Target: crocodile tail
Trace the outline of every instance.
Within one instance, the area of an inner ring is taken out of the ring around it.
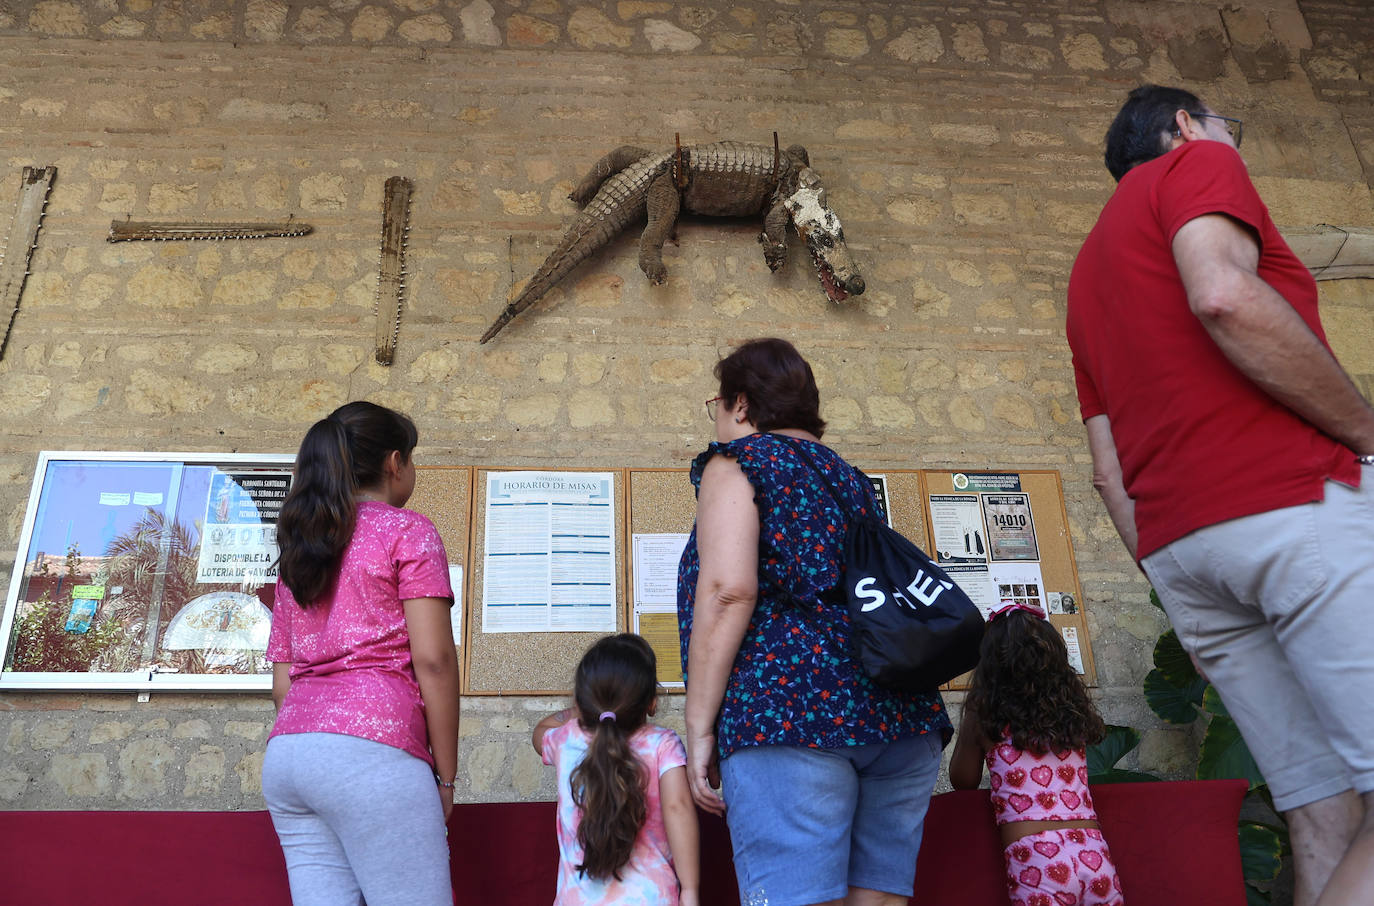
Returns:
[[[645,215],[645,201],[648,185],[657,168],[633,166],[609,178],[565,233],[557,246],[541,265],[514,301],[509,304],[481,337],[478,343],[485,344],[493,338],[515,317],[539,299],[581,262],[606,245],[632,221]]]

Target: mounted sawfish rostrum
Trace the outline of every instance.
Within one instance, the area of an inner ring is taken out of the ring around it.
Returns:
[[[679,148],[661,153],[624,145],[604,156],[578,184],[569,197],[583,208],[555,248],[520,292],[480,338],[486,344],[512,319],[539,299],[580,263],[608,243],[632,222],[647,220],[639,245],[639,267],[654,284],[661,284],[667,276],[660,252],[681,211],[710,216],[745,216],[764,213],[764,229],[759,238],[769,270],[776,271],[786,262],[786,227],[790,221],[809,249],[824,293],[835,303],[864,292],[865,284],[845,244],[841,222],[830,208],[819,175],[810,168],[806,149],[794,145],[783,151],[760,144],[727,141]]]

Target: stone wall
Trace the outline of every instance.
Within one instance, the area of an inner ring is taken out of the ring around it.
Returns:
[[[10,570],[39,449],[293,451],[306,424],[346,399],[372,398],[415,416],[425,464],[682,466],[709,436],[700,401],[715,394],[709,371],[722,350],[751,335],[791,337],[816,366],[832,443],[860,465],[876,468],[1051,468],[1061,470],[1106,717],[1146,729],[1142,768],[1186,773],[1193,740],[1149,717],[1139,692],[1162,621],[1094,495],[1062,328],[1065,284],[1075,251],[1112,186],[1100,162],[1102,133],[1128,89],[1143,80],[1188,85],[1221,111],[1246,119],[1245,157],[1279,225],[1374,224],[1374,31],[1363,2],[1050,0],[965,3],[671,2],[148,0],[8,2],[0,12],[0,145],[12,185],[22,164],[56,164],[60,172],[0,373],[0,558]],[[634,236],[623,237],[482,348],[474,341],[550,249],[574,211],[566,192],[599,155],[622,142],[653,148],[724,138],[769,142],[807,144],[866,275],[869,292],[837,308],[823,298],[799,249],[779,276],[764,267],[753,223],[685,221],[665,253],[669,282],[650,287],[635,266]],[[272,712],[267,695],[74,694],[0,693],[0,808],[261,808],[257,771]],[[463,705],[462,799],[549,798],[552,783],[525,740],[550,698],[468,698]],[[371,358],[381,185],[393,173],[414,178],[408,308],[392,368]],[[104,243],[111,218],[254,220],[294,215],[316,226],[307,239],[220,243]],[[1326,318],[1335,348],[1367,391],[1374,391],[1374,334],[1369,283],[1323,283]]]

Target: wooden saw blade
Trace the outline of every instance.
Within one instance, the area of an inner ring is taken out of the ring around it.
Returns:
[[[157,241],[180,240],[217,240],[292,237],[303,236],[313,232],[312,224],[295,222],[293,217],[284,222],[239,222],[217,223],[175,222],[112,221],[107,242],[147,240]]]
[[[3,319],[4,331],[0,339],[0,358],[4,353],[12,324],[16,315],[47,201],[56,173],[56,166],[36,167],[27,166],[23,168],[18,200],[3,260],[0,264],[0,319]]]
[[[383,208],[382,238],[379,277],[375,307],[376,325],[376,362],[389,366],[393,360],[402,317],[402,307],[405,284],[405,250],[409,229],[409,206],[413,183],[407,177],[393,176],[386,181]]]

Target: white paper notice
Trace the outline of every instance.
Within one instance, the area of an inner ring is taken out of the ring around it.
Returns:
[[[615,520],[613,473],[545,472],[488,473],[482,614],[484,633],[570,631],[612,632],[616,627]]]
[[[986,563],[988,559],[979,499],[976,495],[950,495],[936,494],[930,496],[931,525],[934,533],[937,563],[942,565],[950,563]]]
[[[462,599],[463,587],[462,583],[463,569],[461,565],[455,564],[449,564],[448,569],[451,587],[454,597],[453,604],[450,610],[450,619],[453,637],[455,645],[461,645],[463,641],[462,636],[462,611],[463,603]]]
[[[999,601],[1010,601],[1037,606],[1046,611],[1046,602],[1040,563],[993,562],[990,567],[990,577],[997,590]]]
[[[1083,675],[1085,671],[1076,627],[1067,626],[1060,628],[1067,649],[1068,661],[1078,674]]]
[[[635,604],[644,607],[671,606],[675,611],[678,567],[689,536],[685,533],[635,534],[632,539]]]
[[[992,583],[987,565],[961,565],[953,564],[944,567],[946,572],[977,607],[984,620],[999,606],[998,588]]]

